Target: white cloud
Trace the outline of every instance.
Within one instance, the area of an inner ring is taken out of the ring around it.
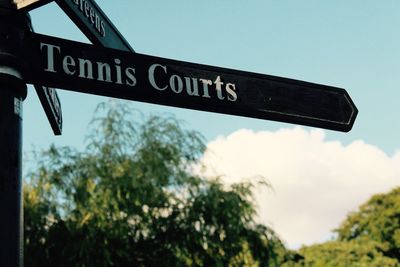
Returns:
[[[248,130],[239,130],[226,137],[221,137],[209,143],[202,162],[209,167],[206,171],[207,175],[220,174],[224,175],[224,181],[228,183],[238,182],[245,178],[262,175],[272,184],[273,190],[256,191],[256,196],[259,207],[260,220],[273,228],[290,248],[296,248],[303,244],[325,241],[331,236],[331,230],[338,226],[345,218],[348,212],[354,210],[369,198],[372,194],[385,192],[396,186],[400,185],[400,151],[391,157],[378,148],[359,140],[345,146],[340,141],[327,141],[323,130],[314,130],[308,131],[300,127],[289,129],[282,129],[275,132],[255,132]]]

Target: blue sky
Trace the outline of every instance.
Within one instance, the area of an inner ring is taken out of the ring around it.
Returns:
[[[135,102],[130,104],[144,113],[171,113],[186,122],[187,127],[201,132],[210,143],[227,137],[243,129],[247,129],[255,133],[260,132],[280,133],[282,128],[302,136],[323,140],[323,144],[338,142],[346,151],[360,143],[373,148],[392,164],[400,145],[399,103],[400,99],[400,2],[392,0],[382,1],[359,0],[349,1],[323,1],[253,0],[244,2],[239,0],[199,1],[188,0],[156,1],[152,0],[144,1],[99,1],[99,5],[137,52],[152,55],[180,60],[279,76],[345,88],[359,109],[359,114],[352,131],[345,133],[329,131],[316,131],[308,127],[299,128],[289,124],[146,104]],[[28,96],[24,106],[24,151],[28,152],[34,148],[46,148],[52,143],[59,145],[71,145],[81,149],[95,106],[107,98],[59,90],[64,120],[63,136],[54,136],[33,88],[29,87]],[[31,12],[32,20],[36,32],[78,41],[89,42],[56,4],[52,3]],[[287,242],[295,246],[304,243],[317,241],[327,237],[311,240]],[[253,151],[260,157],[269,150],[267,146],[264,151]],[[313,169],[314,163],[310,160],[308,169]],[[331,168],[339,168],[345,166],[341,163]],[[364,154],[356,155],[352,159],[365,156],[365,150]],[[379,183],[371,177],[372,184]],[[375,161],[368,161],[372,167]],[[340,213],[338,220],[344,216]]]

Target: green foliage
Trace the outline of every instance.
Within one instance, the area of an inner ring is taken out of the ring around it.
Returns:
[[[302,255],[303,259],[293,262],[293,261],[285,263],[282,267],[383,267],[381,266],[390,267],[399,267],[400,265],[397,260],[384,255],[385,250],[380,243],[369,240],[354,240],[350,241],[335,241],[325,242],[325,243],[302,248],[299,252]]]
[[[361,240],[368,239],[380,243],[385,250],[385,255],[397,259],[400,263],[400,188],[396,188],[387,194],[379,194],[372,197],[367,203],[362,205],[359,209],[359,211],[351,213],[348,217],[336,231],[338,234],[340,240]]]
[[[37,169],[28,176],[24,190],[25,234],[25,259],[27,266],[235,266],[277,266],[285,251],[283,245],[270,229],[254,222],[256,213],[251,190],[254,184],[240,183],[227,187],[217,178],[210,180],[193,173],[192,168],[204,151],[203,138],[197,133],[183,129],[180,123],[174,118],[153,116],[142,123],[138,122],[139,114],[130,110],[124,105],[113,102],[99,106],[92,126],[94,130],[87,140],[86,151],[80,152],[68,147],[57,148],[53,146],[38,155]]]
[[[400,267],[400,188],[396,188],[386,194],[379,194],[374,196],[366,203],[360,206],[359,210],[351,213],[336,231],[337,235],[337,240],[302,248],[298,252],[301,257],[294,259],[290,259],[282,266],[289,267],[318,267],[323,266],[348,267],[378,267],[382,266],[389,267]]]

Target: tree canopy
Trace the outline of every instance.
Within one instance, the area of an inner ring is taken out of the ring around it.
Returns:
[[[278,266],[285,249],[272,230],[255,222],[256,210],[251,188],[255,185],[250,183],[238,183],[228,187],[217,178],[207,179],[192,170],[205,149],[204,140],[199,133],[184,129],[181,123],[171,116],[152,116],[146,119],[138,112],[119,102],[109,102],[98,107],[84,151],[79,151],[70,147],[52,147],[36,155],[36,168],[28,175],[24,189],[25,235],[25,261],[28,266],[153,266],[158,264],[162,266]]]
[[[336,240],[301,248],[298,252],[301,257],[296,261],[288,261],[281,267],[351,267],[379,267],[383,266],[388,267],[399,267],[400,265],[396,259],[386,256],[385,255],[385,248],[379,243],[367,239],[363,240],[341,241]]]
[[[381,244],[385,250],[385,254],[390,257],[397,259],[400,263],[400,188],[396,188],[386,194],[379,194],[374,196],[366,203],[360,206],[359,210],[350,214],[337,230],[339,240],[362,240],[366,238],[377,242]]]
[[[256,207],[251,189],[259,184],[246,182],[226,186],[218,177],[206,178],[193,167],[198,165],[205,148],[204,139],[199,133],[185,129],[180,121],[171,116],[151,116],[147,118],[120,102],[108,102],[100,105],[95,114],[84,150],[80,151],[70,147],[51,147],[36,154],[35,168],[26,178],[24,190],[25,242],[25,261],[27,266],[203,266],[228,266],[345,267],[400,267],[400,188],[395,188],[390,193],[376,195],[349,215],[335,231],[336,237],[331,241],[303,247],[296,251],[287,250],[272,229],[256,222]]]
[[[378,267],[382,266],[389,267],[400,267],[400,188],[395,188],[391,192],[384,194],[379,194],[372,197],[356,211],[352,212],[336,230],[337,236],[335,240],[301,248],[298,252],[300,257],[295,261],[291,260],[285,263],[285,267],[303,267],[307,266],[318,267],[342,267]]]

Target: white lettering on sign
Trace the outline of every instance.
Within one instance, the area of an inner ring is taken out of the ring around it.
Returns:
[[[232,83],[227,83],[224,88],[222,80],[220,75],[213,81],[212,80],[192,77],[183,77],[183,78],[176,74],[170,75],[168,79],[169,83],[162,84],[161,82],[157,82],[155,72],[158,68],[164,75],[168,75],[167,67],[159,64],[154,64],[149,67],[148,74],[148,78],[150,83],[153,88],[159,90],[163,91],[170,88],[172,92],[179,94],[184,91],[190,96],[200,96],[206,98],[211,98],[210,93],[210,88],[214,83],[218,99],[221,100],[225,100],[226,99],[233,102],[237,100],[236,86]],[[201,88],[199,91],[199,83]]]
[[[67,75],[74,76],[85,79],[134,87],[137,85],[136,68],[123,63],[121,59],[115,58],[111,62],[102,62],[78,57],[74,58],[72,55],[63,54],[60,46],[44,43],[40,43],[40,48],[44,53],[45,57],[43,69],[47,72],[57,73],[61,71]],[[169,90],[175,94],[185,94],[189,96],[208,98],[214,98],[223,101],[235,102],[238,98],[235,83],[224,82],[221,75],[211,79],[200,77],[191,77],[177,74],[169,71],[168,66],[156,63],[151,65],[147,70],[147,78],[152,88],[158,91],[165,91]]]
[[[40,49],[42,50],[44,46],[49,46],[47,47],[52,49],[47,49],[47,67],[45,70],[45,71],[52,72],[56,72],[54,68],[54,48],[56,48],[58,52],[61,52],[60,47],[46,44],[41,43],[40,45]]]
[[[101,17],[96,13],[94,8],[87,2],[89,1],[81,0],[72,0],[74,4],[78,7],[82,14],[84,15],[100,34],[101,36],[105,37],[106,33],[105,28],[105,24]]]
[[[131,67],[127,67],[122,71],[120,59],[114,59],[114,65],[108,63],[95,61],[95,63],[88,59],[74,58],[69,55],[62,56],[61,66],[64,73],[71,76],[76,75],[81,78],[93,80],[94,79],[99,81],[120,84],[124,84],[132,87],[136,85],[135,69]],[[58,46],[44,43],[40,43],[40,48],[41,50],[45,49],[46,53],[46,65],[44,71],[51,72],[57,72],[55,62],[55,55],[61,55],[61,48]]]

